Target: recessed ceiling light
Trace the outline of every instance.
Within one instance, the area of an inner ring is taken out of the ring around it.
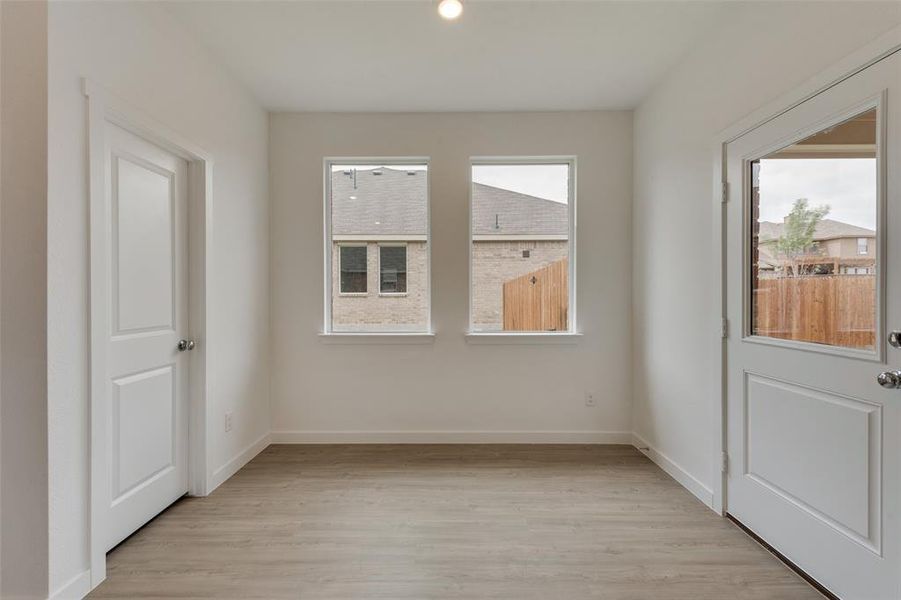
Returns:
[[[461,0],[441,0],[438,6],[438,11],[441,16],[442,17],[447,20],[453,20],[459,17],[463,10],[463,6]]]
[[[352,195],[348,197],[350,198],[348,199],[352,200],[356,200],[357,198],[357,196]]]

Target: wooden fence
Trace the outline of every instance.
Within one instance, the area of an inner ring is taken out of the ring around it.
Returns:
[[[562,259],[537,270],[503,283],[503,318],[505,331],[564,331],[568,329],[568,259]]]
[[[793,278],[760,279],[755,294],[755,334],[785,339],[811,342],[855,348],[873,348],[875,343],[875,275],[836,275],[832,276],[808,276]]]

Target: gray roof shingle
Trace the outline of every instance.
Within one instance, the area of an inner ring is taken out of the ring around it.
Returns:
[[[474,235],[568,235],[568,210],[565,204],[478,183],[473,183],[473,220],[472,229]]]
[[[341,170],[332,172],[332,231],[336,235],[427,235],[427,173],[423,170],[402,170],[382,168],[378,169],[355,169]]]
[[[349,169],[332,171],[332,227],[334,235],[425,235],[427,231],[427,172],[422,170],[407,170],[384,167],[377,169]],[[473,235],[566,235],[568,231],[568,212],[566,204],[473,182]]]
[[[873,230],[830,219],[822,219],[816,226],[813,239],[817,241],[847,237],[874,237],[877,233]],[[781,223],[762,221],[759,224],[759,239],[762,241],[777,240],[782,234],[784,225]]]

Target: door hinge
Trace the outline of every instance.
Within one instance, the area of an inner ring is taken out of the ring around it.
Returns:
[[[722,318],[721,323],[721,339],[727,339],[729,334],[729,322],[727,318]]]
[[[728,470],[729,462],[728,455],[726,452],[722,452],[721,457],[721,472],[728,475]]]
[[[722,195],[721,199],[722,203],[727,203],[728,201],[728,197],[729,185],[727,181],[723,181],[722,184]]]

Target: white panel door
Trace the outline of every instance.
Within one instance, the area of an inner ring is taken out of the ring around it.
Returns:
[[[188,348],[179,349],[179,342],[188,336],[187,169],[186,161],[113,124],[107,123],[105,152],[108,276],[103,285],[109,304],[105,357],[107,376],[105,406],[107,460],[105,510],[102,530],[106,549],[110,549],[188,491]]]
[[[731,332],[726,343],[728,472],[726,482],[727,511],[837,596],[850,600],[889,600],[901,598],[901,528],[899,524],[901,465],[901,389],[885,389],[901,366],[901,350],[887,343],[890,331],[901,326],[901,57],[895,54],[727,144],[726,156],[729,197],[725,210],[727,311]]]

